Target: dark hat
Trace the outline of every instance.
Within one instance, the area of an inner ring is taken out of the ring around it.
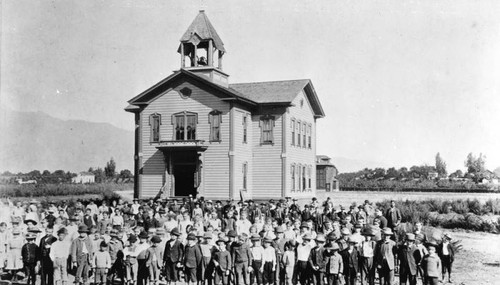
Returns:
[[[57,231],[57,235],[63,234],[67,234],[67,232],[66,228],[63,227],[61,228]]]
[[[170,235],[178,236],[182,235],[181,234],[178,228],[174,228],[170,231]]]
[[[138,237],[140,238],[138,239],[147,239],[149,237],[147,232],[145,231],[141,231]]]
[[[104,241],[103,240],[100,244],[100,247],[106,247],[109,245]]]
[[[34,225],[38,224],[36,223],[38,222],[32,219],[27,219],[23,221],[25,222],[23,223],[28,224],[26,223],[30,222]]]
[[[226,244],[225,243],[227,242],[223,239],[221,238],[216,241],[217,244],[222,243]]]
[[[162,241],[160,237],[156,235],[152,237],[151,240],[152,243],[160,243]]]
[[[80,225],[78,228],[78,232],[81,233],[89,233],[89,230],[87,226],[85,225]]]
[[[27,233],[25,237],[26,240],[31,240],[36,239],[37,235],[34,233],[30,233],[32,232],[28,233]]]
[[[302,222],[300,228],[309,228],[309,224],[306,222]]]
[[[363,228],[363,225],[360,223],[356,223],[355,226],[355,228]]]
[[[50,245],[54,243],[56,240],[57,242],[57,238],[53,236],[51,236],[47,238],[45,242],[46,242],[46,244]]]
[[[196,240],[197,239],[195,235],[193,234],[188,234],[187,239],[188,240]]]
[[[362,235],[369,236],[375,236],[375,234],[371,229],[367,228],[365,228],[362,233]]]
[[[261,240],[261,236],[257,234],[252,234],[250,239],[252,240],[250,241],[259,241]]]
[[[329,243],[331,244],[325,248],[327,249],[332,250],[339,250],[339,246],[336,242],[332,242],[333,243]]]
[[[37,227],[33,227],[29,229],[28,232],[35,233],[41,233],[42,231]]]
[[[119,230],[113,229],[111,230],[109,235],[112,237],[118,237],[119,232],[117,231]]]
[[[236,231],[232,230],[230,230],[227,235],[229,237],[236,237],[237,235]]]
[[[137,241],[137,237],[136,236],[132,234],[132,235],[129,236],[128,241],[131,243],[135,243]]]

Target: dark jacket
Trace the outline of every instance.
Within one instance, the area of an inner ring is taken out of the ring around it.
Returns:
[[[184,266],[187,268],[197,268],[201,265],[203,258],[200,248],[198,245],[191,246],[187,245],[184,250]]]
[[[393,228],[398,224],[401,222],[402,216],[400,210],[396,208],[388,208],[385,214],[385,218],[387,219],[387,226],[391,228]]]
[[[36,244],[32,243],[28,243],[23,245],[21,252],[22,259],[24,264],[34,264],[38,261],[40,260],[40,255],[39,248]]]
[[[242,244],[238,242],[234,242],[231,246],[231,251],[232,262],[233,264],[240,263],[247,263],[248,266],[250,266],[252,262],[252,254],[249,246],[245,243]]]
[[[397,251],[396,243],[392,240],[385,242],[385,240],[380,240],[376,245],[374,253],[374,265],[376,266],[380,265],[383,266],[385,262],[391,271],[394,269],[394,255]]]
[[[311,267],[319,266],[318,267],[320,268],[316,271],[322,272],[325,272],[327,260],[327,258],[325,254],[325,249],[322,245],[321,247],[317,246],[312,249],[310,253],[308,262]]]
[[[164,262],[171,262],[173,263],[182,262],[184,257],[184,247],[182,243],[178,240],[176,240],[174,244],[171,246],[171,242],[167,241],[164,252],[163,257]]]
[[[342,256],[343,264],[344,275],[348,276],[349,272],[349,270],[353,270],[357,273],[360,272],[359,269],[359,261],[358,263],[359,258],[359,254],[358,250],[354,247],[351,253],[349,253],[349,249],[347,247],[346,249],[341,251],[340,254]]]
[[[450,243],[448,243],[447,246],[451,262],[455,261],[454,260],[455,251],[454,246]],[[438,246],[437,251],[438,255],[441,259],[442,261],[443,257],[443,243],[440,243]]]
[[[227,251],[221,252],[223,251],[216,251],[214,254],[214,259],[217,263],[218,261],[219,266],[222,271],[230,270],[232,267],[232,262],[230,253]]]
[[[417,262],[420,258],[419,253],[415,245],[408,246],[406,245],[402,245],[398,252],[398,257],[400,269],[400,274],[402,275],[406,273],[410,274],[411,275],[416,275],[417,273]]]

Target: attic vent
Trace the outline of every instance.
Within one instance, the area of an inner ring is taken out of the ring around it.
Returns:
[[[185,87],[180,90],[181,94],[181,95],[183,98],[187,98],[191,96],[192,92],[192,90],[190,88],[186,87]]]

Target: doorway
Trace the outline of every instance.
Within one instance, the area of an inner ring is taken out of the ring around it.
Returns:
[[[175,185],[175,196],[187,196],[191,195],[196,198],[196,191],[194,178],[195,178],[196,165],[192,164],[177,164],[174,169]]]

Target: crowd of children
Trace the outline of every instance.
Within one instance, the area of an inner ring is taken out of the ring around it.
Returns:
[[[73,275],[75,284],[117,284],[138,285],[185,282],[189,285],[272,285],[374,284],[393,285],[397,275],[401,284],[437,284],[445,280],[451,283],[451,273],[455,250],[449,234],[445,234],[439,245],[427,237],[420,222],[414,225],[414,230],[401,234],[399,227],[402,220],[401,214],[393,201],[388,209],[377,209],[368,201],[359,206],[335,207],[331,198],[320,204],[316,198],[303,206],[290,197],[258,204],[251,200],[235,203],[231,200],[224,202],[190,198],[179,200],[155,199],[129,202],[113,201],[110,206],[104,200],[98,205],[92,201],[85,205],[78,203],[72,207],[50,204],[44,207],[36,201],[14,203],[10,201],[1,205],[0,226],[0,267],[3,279],[18,280],[22,278],[34,285],[39,278],[41,285],[67,285],[70,281],[68,274]]]

